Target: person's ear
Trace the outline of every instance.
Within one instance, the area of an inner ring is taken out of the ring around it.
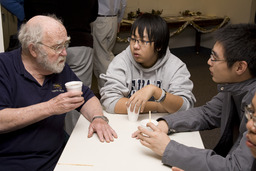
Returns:
[[[248,65],[246,61],[237,61],[236,64],[236,71],[238,75],[242,75],[248,68]]]
[[[28,49],[30,53],[33,57],[37,57],[37,54],[35,46],[32,44],[31,43],[28,47]]]

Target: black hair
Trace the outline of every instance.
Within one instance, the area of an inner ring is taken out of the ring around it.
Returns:
[[[160,16],[148,13],[144,13],[136,19],[131,28],[131,35],[135,36],[135,32],[137,28],[140,38],[143,38],[143,34],[145,29],[146,29],[148,35],[149,41],[155,42],[154,43],[154,51],[157,52],[158,56],[158,58],[162,58],[166,53],[167,48],[169,44],[169,29],[165,20],[160,17]]]
[[[224,56],[226,59],[228,67],[231,68],[235,62],[240,61],[246,61],[251,75],[256,76],[256,25],[254,24],[230,24],[220,29],[215,32],[215,40],[222,45],[224,52]]]

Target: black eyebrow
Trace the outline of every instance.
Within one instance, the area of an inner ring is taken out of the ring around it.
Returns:
[[[211,50],[211,53],[214,57],[219,58],[217,54],[214,50]]]

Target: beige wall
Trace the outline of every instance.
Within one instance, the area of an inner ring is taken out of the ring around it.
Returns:
[[[206,15],[214,15],[223,17],[226,16],[230,17],[232,23],[243,23],[254,22],[254,18],[256,9],[256,0],[195,0],[127,0],[127,6],[125,14],[125,18],[130,11],[135,12],[139,7],[141,11],[149,12],[153,9],[158,10],[163,10],[162,16],[179,15],[179,12],[186,10],[195,11],[199,11]],[[187,28],[178,35],[173,36],[170,41],[170,47],[173,48],[181,47],[194,46],[195,40],[195,30],[191,28]],[[201,40],[201,46],[211,48],[214,42],[213,42],[211,34],[203,34]],[[1,24],[0,27],[0,52],[2,51],[3,45],[3,40],[2,29]],[[115,47],[115,53],[118,53],[126,47],[126,45],[122,44]],[[5,46],[8,46],[9,37],[12,33],[8,34],[3,34],[9,36],[4,39],[7,40],[4,42]],[[4,32],[10,32],[11,30],[9,26],[4,28]],[[0,17],[0,23],[2,23]]]
[[[163,10],[163,16],[174,15],[179,15],[180,11],[188,10],[193,11],[199,11],[206,15],[229,16],[233,23],[248,22],[254,20],[255,6],[256,0],[200,0],[127,0],[127,5],[125,17],[129,11],[136,11],[139,7],[141,11],[149,12],[153,9],[158,10]]]
[[[4,52],[4,45],[3,36],[2,23],[2,15],[1,15],[0,16],[0,52]],[[1,6],[0,4],[0,14],[1,14]]]
[[[179,12],[182,11],[189,10],[194,12],[199,11],[203,13],[203,15],[213,15],[222,17],[226,16],[230,17],[232,23],[243,23],[254,22],[255,11],[256,7],[256,0],[197,0],[127,0],[127,5],[125,17],[127,17],[127,13],[131,11],[136,11],[139,7],[142,12],[151,12],[152,9],[159,10],[163,10],[162,16],[179,15]],[[194,46],[195,41],[195,31],[191,28],[187,28],[182,32],[178,35],[173,36],[170,41],[170,47],[173,48],[179,47]],[[201,40],[201,46],[211,48],[214,43],[211,34],[203,34]]]
[[[4,44],[4,49],[6,50],[8,48],[9,44],[10,36],[17,33],[17,17],[15,16],[7,10],[2,6],[1,8],[2,26],[3,36],[4,42],[3,40]]]

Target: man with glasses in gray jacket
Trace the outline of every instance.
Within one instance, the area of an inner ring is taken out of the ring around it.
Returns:
[[[214,82],[218,83],[218,89],[219,93],[203,106],[189,109],[189,110],[175,113],[158,119],[158,125],[156,126],[151,123],[147,124],[155,131],[151,132],[140,127],[132,136],[138,138],[143,145],[151,149],[162,157],[162,162],[167,165],[172,166],[176,166],[182,169],[187,170],[205,171],[210,170],[212,171],[227,170],[233,171],[240,170],[246,171],[251,169],[254,158],[246,144],[246,125],[247,119],[244,113],[246,105],[250,104],[255,93],[256,83],[256,25],[252,24],[239,24],[235,25],[229,25],[224,28],[217,31],[215,36],[216,42],[213,48],[208,64]],[[196,131],[213,129],[219,127],[221,131],[221,136],[219,142],[213,150],[207,149],[201,149],[185,146],[169,138],[168,134],[176,132],[192,131]]]

